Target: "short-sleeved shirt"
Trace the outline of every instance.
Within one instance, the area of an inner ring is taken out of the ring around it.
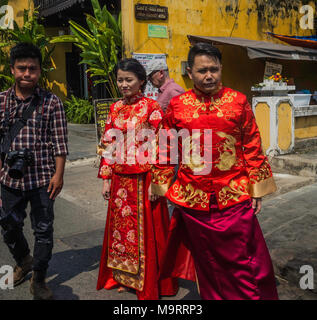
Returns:
[[[173,79],[168,79],[163,86],[160,87],[157,101],[161,107],[164,113],[165,113],[167,107],[169,103],[172,98],[181,94],[185,92],[185,90],[180,86],[176,83],[175,83]]]
[[[55,156],[68,156],[68,149],[67,124],[63,105],[60,99],[55,95],[36,86],[33,94],[25,100],[21,100],[16,96],[14,86],[8,90],[0,93],[0,134],[2,138],[6,135],[9,129],[5,120],[5,108],[9,107],[9,126],[13,125],[18,119],[22,118],[23,111],[28,107],[35,96],[38,96],[40,102],[26,124],[19,132],[13,141],[9,152],[13,150],[19,150],[27,148],[34,154],[34,163],[27,166],[24,176],[20,179],[12,179],[8,174],[9,167],[5,160],[1,172],[0,183],[8,187],[15,189],[19,189],[23,191],[30,190],[47,185],[50,181],[56,170],[55,163]],[[41,110],[41,116],[37,117],[39,110]]]

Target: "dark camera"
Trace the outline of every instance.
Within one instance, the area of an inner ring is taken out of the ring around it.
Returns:
[[[26,149],[17,150],[9,152],[6,159],[8,165],[10,169],[9,169],[8,173],[11,178],[16,179],[21,179],[24,175],[26,167],[31,165],[34,164],[34,156],[32,152],[29,149],[25,148]]]

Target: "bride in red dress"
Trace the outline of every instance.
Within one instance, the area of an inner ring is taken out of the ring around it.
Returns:
[[[117,72],[117,84],[123,98],[112,105],[105,126],[105,130],[98,149],[98,154],[102,156],[98,176],[103,179],[103,186],[102,193],[105,200],[109,200],[107,217],[97,285],[97,291],[103,288],[110,289],[119,287],[118,292],[123,291],[126,287],[135,289],[139,300],[153,300],[158,299],[160,295],[176,295],[178,288],[177,279],[169,278],[160,281],[158,275],[168,231],[169,218],[166,199],[161,197],[150,203],[149,190],[151,182],[151,173],[152,165],[149,161],[131,161],[131,152],[138,159],[142,159],[139,153],[134,153],[141,146],[129,134],[129,129],[132,128],[136,138],[142,129],[150,129],[154,133],[162,119],[163,113],[161,108],[155,100],[144,97],[143,92],[146,85],[146,72],[142,65],[135,59],[125,59],[118,63]],[[117,150],[115,161],[109,161],[109,147],[113,147],[115,143]],[[119,141],[112,136],[113,132],[120,133]],[[147,157],[145,151],[143,160]]]

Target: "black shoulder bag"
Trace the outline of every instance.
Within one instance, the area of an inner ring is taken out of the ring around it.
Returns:
[[[22,128],[26,125],[27,121],[32,115],[34,111],[39,104],[40,100],[40,97],[36,95],[32,100],[29,105],[27,109],[24,110],[22,114],[22,118],[17,121],[10,127],[8,132],[4,138],[1,147],[1,158],[2,160],[9,151],[11,145],[13,141]],[[5,115],[5,122],[9,123],[9,114],[10,110],[9,110],[8,106],[6,106]],[[39,114],[41,114],[41,110],[39,110]]]
[[[1,147],[1,154],[2,166],[9,151],[11,145],[13,141],[21,129],[26,125],[27,121],[32,115],[38,105],[39,107],[38,118],[40,118],[42,111],[42,106],[38,104],[40,103],[40,97],[36,95],[32,100],[28,108],[23,111],[22,118],[17,121],[10,127],[8,132],[4,138]],[[10,212],[5,212],[1,206],[0,208],[0,224],[4,230],[10,230],[20,222],[16,220],[15,215]],[[10,111],[7,103],[5,113],[5,121],[6,127],[9,123],[9,115]]]

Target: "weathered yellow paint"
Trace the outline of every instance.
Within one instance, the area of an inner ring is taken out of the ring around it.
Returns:
[[[62,43],[60,44],[55,44],[55,49],[52,56],[53,62],[56,67],[56,69],[49,74],[49,87],[52,91],[54,93],[58,96],[64,101],[67,96],[67,92],[66,69],[66,61],[65,52],[71,52],[72,48],[71,44],[67,43]],[[46,28],[46,34],[49,36],[57,36],[59,30],[63,30],[63,28]]]
[[[298,3],[294,1],[275,2],[264,0],[226,0],[222,1],[208,0],[149,0],[145,1],[135,0],[123,0],[122,5],[123,35],[125,56],[131,56],[132,52],[141,53],[166,53],[171,76],[178,83],[186,89],[190,88],[192,84],[188,77],[181,75],[181,61],[186,61],[190,44],[186,35],[240,37],[255,40],[261,40],[279,43],[281,42],[266,35],[265,31],[272,31],[279,34],[310,35],[311,30],[301,30],[299,24],[300,14],[298,8]],[[251,97],[250,89],[252,85],[263,80],[264,60],[250,60],[247,55],[246,50],[235,46],[219,46],[223,54],[223,81],[225,85],[243,92]],[[169,11],[169,21],[141,21],[135,19],[134,8],[135,3],[144,3],[156,5],[167,6]],[[169,34],[168,39],[148,38],[148,23],[167,26]],[[310,67],[317,71],[317,66],[310,63]],[[307,80],[302,79],[298,79],[297,85]],[[310,5],[315,9],[315,4],[311,0]],[[248,79],[245,81],[245,73],[248,73]],[[243,74],[244,82],[239,78]],[[291,66],[288,70],[296,70]],[[293,74],[287,74],[289,78]]]
[[[292,106],[287,102],[283,102],[277,107],[278,125],[278,136],[277,143],[278,141],[278,146],[282,151],[286,151],[290,148],[292,141]]]
[[[14,19],[18,26],[22,26],[23,24],[23,17],[24,9],[29,9],[29,7],[32,11],[34,7],[33,2],[34,1],[28,0],[9,0],[8,3],[8,5],[12,6],[14,13]]]
[[[301,139],[317,137],[317,116],[310,116],[306,117],[301,117],[295,118],[295,138],[297,139]]]
[[[264,152],[269,148],[271,143],[270,138],[270,108],[268,104],[263,102],[259,102],[255,107],[255,115],[257,124],[259,128],[260,133],[262,142],[262,148]]]

